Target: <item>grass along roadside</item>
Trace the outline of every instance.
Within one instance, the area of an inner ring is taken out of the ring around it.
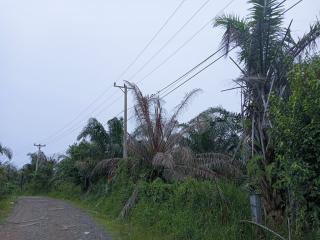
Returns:
[[[132,193],[132,187],[130,183],[119,179],[110,190],[106,190],[105,184],[96,184],[90,194],[81,194],[77,188],[71,185],[61,185],[46,196],[60,199],[67,200],[87,212],[111,234],[117,239],[140,239],[152,239],[156,240],[169,239],[193,239],[197,240],[226,239],[253,239],[252,236],[251,226],[241,224],[238,220],[250,218],[250,213],[247,196],[239,187],[229,183],[225,183],[221,182],[220,187],[224,193],[223,199],[214,185],[210,182],[189,179],[183,182],[168,184],[158,180],[151,182],[139,182],[139,200],[128,217],[124,220],[119,221],[118,216],[123,206]]]
[[[9,215],[10,214],[15,202],[17,198],[16,196],[9,196],[0,199],[0,224],[3,224],[5,220]]]
[[[168,239],[164,236],[156,236],[155,233],[149,231],[139,226],[126,222],[117,220],[105,215],[103,211],[99,211],[99,202],[93,202],[89,200],[82,197],[78,198],[72,197],[72,198],[61,195],[63,194],[59,194],[52,192],[46,195],[52,198],[61,200],[66,201],[75,206],[79,208],[87,213],[107,232],[111,235],[114,240],[139,240],[143,239],[154,240],[163,240]]]

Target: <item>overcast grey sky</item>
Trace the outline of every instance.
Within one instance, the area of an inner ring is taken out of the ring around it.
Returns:
[[[29,161],[26,154],[36,150],[33,144],[44,140],[47,145],[43,152],[50,154],[63,151],[75,141],[77,135],[89,117],[95,117],[104,123],[122,110],[123,103],[120,90],[111,87],[113,83],[143,48],[182,0],[15,0],[0,0],[0,68],[1,94],[0,142],[14,150],[13,164],[20,166]],[[185,93],[195,88],[203,88],[203,93],[197,97],[181,119],[185,122],[208,107],[220,105],[231,111],[239,111],[240,105],[239,93],[235,91],[220,93],[223,89],[233,87],[232,81],[239,73],[233,64],[226,59],[218,62],[183,87],[166,98],[166,108],[170,111],[179,101]],[[227,4],[227,0],[211,0],[199,13],[156,58],[131,80],[130,78],[190,17],[206,0],[186,0],[175,16],[142,56],[123,78],[133,81],[139,81],[212,18]],[[213,52],[218,49],[222,34],[221,30],[212,28],[211,23],[176,55],[169,61],[150,76],[139,83],[143,92],[151,94],[175,79]],[[292,30],[295,35],[302,35],[320,13],[320,0],[306,0],[285,15],[285,25],[293,18]],[[246,0],[236,0],[224,11],[244,16],[247,12]],[[71,121],[99,95],[106,90],[105,94],[69,126],[52,137],[47,139]],[[288,0],[286,6],[294,4],[297,0]],[[131,130],[135,121],[130,121]]]

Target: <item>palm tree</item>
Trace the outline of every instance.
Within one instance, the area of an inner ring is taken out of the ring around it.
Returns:
[[[129,149],[131,154],[142,160],[142,164],[152,169],[151,179],[158,177],[168,180],[182,179],[188,176],[213,179],[222,176],[235,176],[240,174],[236,162],[228,155],[212,153],[208,154],[195,154],[187,147],[183,143],[183,137],[188,129],[180,127],[177,119],[190,102],[195,95],[201,91],[198,89],[194,90],[186,95],[179,105],[177,105],[172,115],[167,117],[162,106],[162,99],[158,96],[144,96],[136,85],[129,83],[133,90],[136,103],[135,110],[138,126],[133,135],[129,136]]]
[[[87,124],[80,133],[77,138],[78,142],[80,140],[84,140],[89,137],[90,142],[97,147],[98,151],[100,152],[100,156],[98,157],[102,157],[105,155],[108,148],[108,145],[110,141],[110,137],[104,127],[98,120],[94,118],[90,118]]]
[[[220,107],[216,107],[214,108],[210,108],[200,114],[186,124],[184,126],[186,134],[185,138],[188,146],[190,146],[192,150],[198,153],[203,153],[210,152],[230,154],[233,155],[239,143],[240,139],[240,135],[242,130],[241,121],[241,115],[237,113],[233,113],[226,110]]]
[[[175,109],[174,113],[169,117],[165,116],[164,110],[162,106],[162,99],[158,96],[144,96],[138,87],[132,83],[127,83],[132,87],[136,103],[134,109],[138,124],[136,131],[129,137],[129,151],[134,155],[143,161],[144,165],[152,166],[152,161],[157,153],[169,153],[178,145],[182,138],[182,136],[179,131],[179,125],[177,119],[178,117],[186,107],[191,100],[200,90],[197,89],[186,95],[179,105]]]
[[[0,155],[4,155],[5,156],[9,159],[12,159],[12,153],[11,149],[8,148],[4,146],[0,143]]]
[[[316,21],[313,25],[310,26],[310,31],[296,41],[293,38],[290,33],[291,22],[287,28],[283,27],[283,16],[285,11],[283,4],[286,1],[268,0],[249,0],[248,3],[252,5],[248,18],[243,18],[233,15],[223,15],[215,19],[214,27],[222,27],[225,31],[222,40],[222,45],[227,55],[231,49],[237,48],[238,63],[233,60],[240,69],[243,74],[236,80],[241,88],[244,95],[244,103],[243,110],[246,118],[245,131],[245,142],[250,144],[252,158],[255,154],[261,156],[260,169],[264,172],[268,165],[275,161],[275,155],[271,137],[268,130],[272,125],[268,114],[269,104],[271,93],[281,97],[286,97],[289,90],[287,75],[290,69],[297,59],[309,50],[313,50],[320,35],[320,22]],[[283,203],[279,194],[275,190],[265,174],[260,180],[260,187],[264,202],[264,206],[268,214],[275,216],[283,215]]]

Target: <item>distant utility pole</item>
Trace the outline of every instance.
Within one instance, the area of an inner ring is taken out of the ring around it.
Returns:
[[[128,154],[127,156],[127,97],[128,89],[132,89],[125,84],[122,86],[116,85],[116,83],[114,83],[114,87],[120,88],[120,89],[124,94],[124,115],[123,132],[123,158],[127,158]]]
[[[35,172],[39,171],[38,170],[39,161],[41,152],[41,148],[47,146],[44,144],[45,145],[38,144],[34,144],[35,147],[38,147],[38,154],[36,164],[36,168]]]

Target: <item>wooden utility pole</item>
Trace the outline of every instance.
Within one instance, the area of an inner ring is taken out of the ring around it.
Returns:
[[[47,146],[44,144],[45,145],[39,144],[34,144],[35,147],[38,147],[38,151],[36,164],[36,168],[35,172],[39,171],[38,170],[40,156],[41,152],[41,148]]]
[[[122,86],[116,85],[116,83],[114,83],[114,87],[120,88],[120,89],[124,94],[124,114],[123,131],[123,158],[127,158],[128,157],[127,150],[127,99],[128,89],[132,89],[125,84]]]

